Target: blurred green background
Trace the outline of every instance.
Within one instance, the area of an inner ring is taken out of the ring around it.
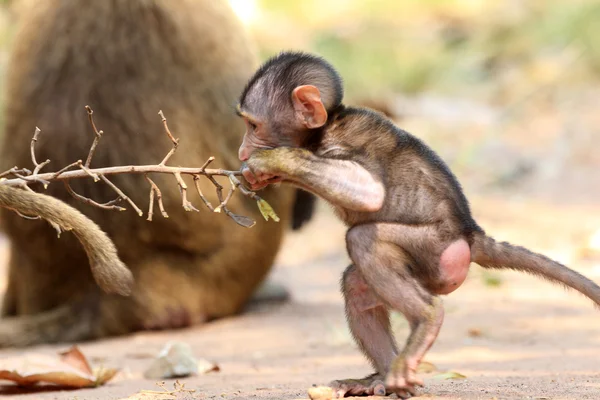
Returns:
[[[539,85],[547,84],[559,79],[574,85],[598,80],[600,73],[600,3],[586,0],[565,1],[561,0],[510,1],[490,0],[365,0],[293,1],[263,0],[232,0],[232,4],[259,41],[261,56],[268,56],[286,47],[296,47],[320,53],[336,64],[345,78],[349,94],[358,95],[398,91],[412,94],[430,90],[455,95],[467,95],[501,103],[514,99]],[[507,86],[518,86],[509,91]]]
[[[597,109],[600,99],[600,1],[586,0],[314,0],[292,1],[268,0],[228,0],[254,40],[261,60],[282,50],[291,49],[311,51],[324,56],[338,68],[345,82],[347,103],[377,108],[390,114],[402,128],[426,140],[452,167],[469,193],[498,193],[505,197],[516,196],[542,197],[544,201],[560,203],[597,203],[600,198],[600,151],[596,147],[600,139],[600,114]],[[18,0],[0,0],[0,83],[6,64],[7,54],[18,13]]]
[[[285,49],[307,50],[322,55],[338,68],[346,83],[346,103],[370,106],[390,113],[401,127],[423,138],[448,161],[470,193],[482,191],[510,196],[531,196],[558,203],[597,203],[600,197],[600,119],[597,106],[600,102],[600,2],[588,0],[508,0],[327,0],[282,1],[274,0],[229,0],[249,30],[263,59]]]

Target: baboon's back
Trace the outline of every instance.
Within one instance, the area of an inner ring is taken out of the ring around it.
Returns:
[[[225,1],[157,0],[46,0],[38,2],[24,12],[14,44],[6,80],[4,137],[0,158],[0,169],[15,166],[30,167],[29,143],[36,125],[43,131],[37,144],[38,160],[52,159],[47,170],[56,170],[78,159],[85,160],[93,135],[84,106],[92,106],[96,125],[105,132],[92,162],[92,167],[159,163],[171,147],[157,112],[163,110],[173,134],[181,139],[179,149],[170,161],[172,165],[199,166],[210,156],[216,157],[215,166],[238,169],[237,151],[243,132],[243,125],[234,114],[235,100],[256,64],[253,53],[240,25]],[[229,314],[237,310],[267,273],[278,249],[283,231],[287,224],[292,197],[291,190],[268,191],[264,195],[284,218],[281,224],[260,222],[254,202],[236,195],[230,204],[232,210],[259,220],[251,230],[239,227],[224,215],[211,213],[204,209],[197,213],[183,211],[175,177],[154,175],[153,179],[161,189],[169,220],[155,214],[153,223],[129,209],[125,212],[100,210],[76,202],[59,183],[52,183],[46,192],[62,199],[81,210],[99,224],[115,242],[122,259],[133,271],[138,283],[137,293],[168,293],[148,286],[178,284],[178,280],[205,285],[215,291],[205,290],[201,298],[170,299],[166,302],[185,309],[185,301],[208,304],[200,310],[207,317]],[[34,314],[55,307],[89,292],[92,282],[85,256],[75,239],[63,234],[60,240],[44,222],[23,220],[9,212],[2,211],[4,229],[11,241],[10,278],[3,312],[8,315]],[[142,176],[123,175],[110,178],[145,211],[148,204],[148,185]],[[103,183],[81,178],[70,183],[76,192],[99,202],[110,201],[117,196]],[[203,179],[200,184],[209,199],[216,201],[212,184]],[[158,311],[165,307],[159,300],[145,298],[143,302],[156,302]],[[190,199],[200,208],[201,201],[190,192]],[[136,313],[134,293],[130,309]],[[146,271],[155,264],[153,273]]]

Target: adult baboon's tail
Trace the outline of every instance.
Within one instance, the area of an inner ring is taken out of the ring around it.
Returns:
[[[107,292],[129,295],[133,284],[133,277],[131,272],[119,258],[114,244],[98,225],[74,208],[52,196],[16,188],[0,184],[0,207],[5,207],[29,216],[38,216],[65,230],[72,230],[81,243],[87,253],[94,278],[101,288]]]

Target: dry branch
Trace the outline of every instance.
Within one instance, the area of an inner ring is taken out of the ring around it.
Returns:
[[[93,119],[93,110],[86,104],[85,108],[87,112],[89,121],[92,128],[94,132],[95,136],[94,140],[89,152],[86,160],[85,167],[89,168],[96,148],[104,132],[97,129]]]
[[[154,200],[156,199],[163,218],[169,218],[162,201],[162,194],[159,188],[150,178],[147,174],[156,173],[173,175],[178,185],[182,200],[182,207],[187,211],[200,211],[188,200],[187,193],[188,188],[181,175],[192,175],[197,193],[204,204],[210,211],[217,213],[223,213],[240,225],[246,227],[252,227],[256,222],[250,218],[238,215],[229,210],[228,204],[237,188],[242,195],[255,199],[265,219],[271,217],[278,221],[277,217],[268,204],[254,192],[244,187],[238,178],[242,172],[219,169],[207,169],[208,165],[216,159],[212,156],[199,168],[174,167],[165,165],[178,149],[179,139],[174,136],[168,127],[167,120],[162,110],[158,112],[162,122],[164,131],[173,146],[160,163],[155,165],[138,165],[118,166],[99,168],[90,168],[96,148],[103,136],[103,131],[98,129],[93,118],[93,111],[89,106],[85,106],[89,121],[94,134],[94,140],[91,146],[85,164],[80,159],[55,172],[40,172],[50,161],[50,159],[38,164],[35,153],[35,145],[42,131],[36,127],[31,143],[31,157],[34,168],[33,172],[25,168],[14,167],[0,174],[0,185],[18,186],[31,190],[28,185],[34,183],[42,183],[45,189],[51,182],[62,181],[70,195],[84,203],[101,209],[124,211],[123,207],[113,205],[117,202],[125,200],[142,217],[143,212],[126,194],[106,177],[121,174],[143,174],[150,185],[148,213],[147,221],[152,221],[153,215]],[[92,177],[95,182],[102,181],[113,189],[117,194],[119,198],[105,204],[101,204],[91,199],[76,193],[69,184],[70,179],[78,179]],[[201,190],[199,181],[201,176],[207,177],[214,186],[219,204],[215,207],[210,203]],[[215,176],[227,176],[231,185],[227,194],[223,199],[223,186],[215,180]]]
[[[32,161],[33,163],[35,168],[33,173],[34,175],[38,173],[44,166],[50,163],[49,159],[40,164],[36,161],[35,152],[35,145],[38,139],[38,137],[41,132],[41,131],[37,126],[35,129],[34,135],[31,142],[30,149]]]

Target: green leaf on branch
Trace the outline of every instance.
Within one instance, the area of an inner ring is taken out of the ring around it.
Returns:
[[[262,215],[265,219],[268,222],[269,218],[273,219],[275,222],[279,222],[281,220],[269,204],[268,202],[261,198],[257,202],[258,207]]]

